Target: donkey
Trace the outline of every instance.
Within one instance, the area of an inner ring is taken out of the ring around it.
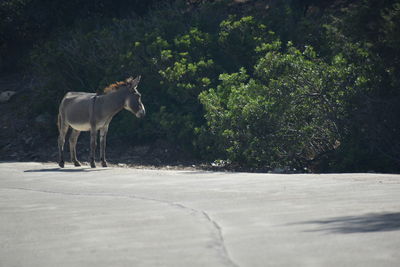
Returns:
[[[132,76],[124,81],[117,82],[105,88],[103,95],[96,95],[95,93],[75,92],[68,92],[63,98],[59,107],[58,122],[59,135],[58,139],[59,159],[59,167],[64,168],[64,149],[65,137],[69,128],[73,128],[69,140],[71,160],[77,167],[81,165],[76,156],[76,143],[81,131],[90,131],[90,166],[95,169],[95,154],[97,139],[97,131],[100,131],[100,156],[102,167],[107,167],[107,162],[105,156],[106,137],[109,125],[114,115],[115,115],[124,108],[136,115],[136,117],[141,118],[145,115],[145,108],[141,101],[141,96],[137,89],[141,76],[137,76],[134,80]]]

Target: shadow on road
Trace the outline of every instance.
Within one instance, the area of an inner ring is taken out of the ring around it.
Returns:
[[[26,170],[23,172],[86,172],[101,171],[110,170],[106,168],[76,168],[72,169],[68,168],[44,168],[42,169],[36,169]]]
[[[295,224],[314,224],[321,225],[322,228],[311,230],[307,230],[307,232],[317,232],[322,231],[334,233],[364,233],[369,232],[392,231],[396,231],[400,230],[400,212],[396,213],[373,213],[364,215],[356,216],[347,216],[339,217],[323,220],[318,220],[301,222]]]

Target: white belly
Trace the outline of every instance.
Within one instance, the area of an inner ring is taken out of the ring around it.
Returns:
[[[90,129],[90,124],[88,123],[84,123],[86,124],[70,124],[71,127],[76,130],[81,131],[89,131]]]
[[[73,124],[69,123],[70,126],[74,129],[80,131],[90,131],[91,128],[90,123],[85,123],[81,124],[75,123]],[[102,122],[96,124],[96,130],[98,130],[104,127],[106,125]]]

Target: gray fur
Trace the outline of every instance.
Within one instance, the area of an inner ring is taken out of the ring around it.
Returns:
[[[64,168],[64,158],[63,153],[65,137],[70,126],[72,130],[69,140],[71,159],[75,166],[81,166],[76,156],[76,146],[77,140],[81,131],[90,131],[91,138],[90,153],[90,166],[95,169],[95,152],[97,140],[97,131],[100,131],[100,154],[102,166],[107,167],[105,156],[106,137],[109,125],[114,115],[123,109],[129,110],[139,118],[145,116],[145,109],[141,101],[141,97],[137,89],[138,84],[140,80],[140,76],[134,79],[130,77],[124,83],[118,83],[115,90],[103,95],[97,95],[93,93],[77,92],[68,92],[63,98],[59,107],[58,122],[59,135],[58,139],[59,157],[59,166]]]

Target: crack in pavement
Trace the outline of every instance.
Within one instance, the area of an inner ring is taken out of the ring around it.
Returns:
[[[28,188],[14,187],[7,187],[1,189],[18,190],[29,191],[43,193],[52,194],[56,194],[70,196],[98,197],[115,197],[133,199],[139,200],[150,201],[164,204],[188,211],[191,213],[199,214],[209,222],[215,230],[217,234],[218,240],[219,245],[222,251],[223,257],[227,262],[231,266],[236,267],[240,266],[232,260],[227,249],[225,245],[225,241],[222,232],[222,228],[206,211],[202,210],[198,210],[194,208],[189,207],[177,202],[173,202],[165,200],[147,197],[131,194],[123,194],[101,193],[79,193],[65,192],[46,190]]]

